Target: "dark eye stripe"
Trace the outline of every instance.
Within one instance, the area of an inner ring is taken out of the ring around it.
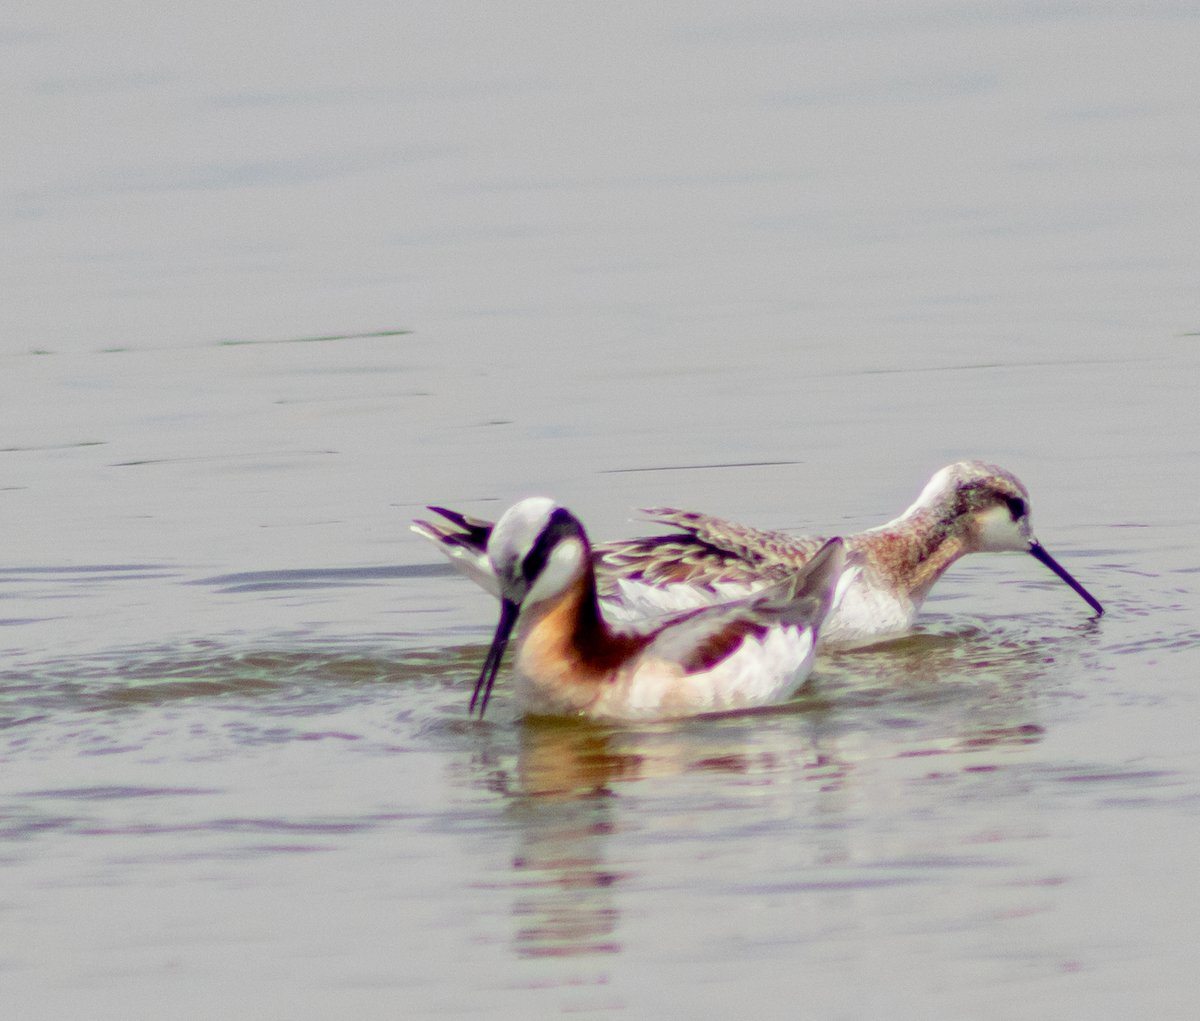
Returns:
[[[1018,521],[1027,514],[1027,510],[1026,505],[1024,500],[1020,498],[1007,498],[1006,501],[1011,517],[1014,522]]]
[[[553,549],[563,538],[570,537],[583,538],[582,527],[569,511],[560,507],[553,511],[546,526],[522,563],[522,572],[526,580],[532,583],[544,568],[547,560]]]

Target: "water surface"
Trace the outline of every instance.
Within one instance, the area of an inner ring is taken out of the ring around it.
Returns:
[[[219,2],[191,12],[59,1],[0,21],[6,159],[0,174],[0,518],[0,996],[20,1018],[535,1016],[601,1012],[648,1018],[762,1016],[1002,1018],[1191,1017],[1197,909],[1200,470],[1196,53],[1200,32],[1195,5],[908,4],[570,9],[548,4],[253,9]],[[680,505],[767,527],[837,533],[878,525],[910,503],[933,470],[961,456],[1000,462],[1029,485],[1040,539],[1108,608],[1102,620],[1029,556],[970,557],[939,582],[912,637],[879,649],[826,657],[791,704],[766,712],[629,729],[516,719],[503,681],[482,725],[465,716],[496,608],[406,528],[428,502],[495,517],[517,497],[544,492],[571,506],[600,539],[635,533],[636,507]]]

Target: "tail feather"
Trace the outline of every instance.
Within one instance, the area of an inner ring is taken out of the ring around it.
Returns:
[[[498,598],[500,594],[499,584],[487,555],[487,543],[493,523],[470,517],[448,509],[430,506],[429,509],[453,524],[456,528],[419,519],[415,520],[411,527],[413,531],[434,543],[437,547],[461,573]]]
[[[492,530],[494,526],[493,522],[476,518],[445,508],[430,505],[428,509],[455,524],[462,530],[462,539],[480,549],[485,549]]]

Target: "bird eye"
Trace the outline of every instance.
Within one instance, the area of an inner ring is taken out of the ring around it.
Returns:
[[[1016,522],[1026,515],[1026,505],[1024,500],[1020,498],[1007,498],[1006,502],[1013,521]]]

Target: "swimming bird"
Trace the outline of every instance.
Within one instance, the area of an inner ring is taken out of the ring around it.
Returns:
[[[1028,490],[1013,474],[994,465],[964,459],[936,472],[913,504],[898,517],[878,527],[845,537],[846,572],[840,584],[844,590],[821,630],[821,646],[845,648],[873,644],[901,636],[911,628],[926,596],[948,567],[969,552],[1026,551],[1052,570],[1087,602],[1098,617],[1104,607],[1043,548],[1033,534]],[[595,549],[597,585],[602,607],[611,618],[633,620],[656,613],[746,595],[758,587],[775,583],[808,562],[826,538],[754,529],[695,512],[661,508],[644,511],[650,521],[675,528],[673,533],[598,544]],[[484,553],[491,522],[432,507],[453,526],[423,524],[413,528],[433,541],[468,576],[498,596],[497,581]]]
[[[603,618],[598,601],[592,549],[583,526],[574,515],[548,498],[534,497],[517,502],[484,536],[477,530],[472,538],[485,542],[487,561],[501,600],[500,620],[471,699],[470,710],[484,714],[510,636],[516,632],[517,702],[526,713],[634,721],[671,719],[775,704],[791,695],[811,671],[818,629],[828,613],[845,563],[841,539],[829,540],[797,570],[743,599],[699,607],[644,622],[638,629],[620,629]],[[418,530],[434,528],[419,520]]]
[[[1028,489],[1011,473],[995,465],[965,459],[935,472],[914,503],[898,517],[880,526],[845,537],[849,577],[843,594],[822,631],[822,643],[832,647],[854,647],[897,637],[909,630],[932,586],[953,563],[969,553],[1011,551],[1027,552],[1046,565],[1101,615],[1104,607],[1047,552],[1033,534]],[[754,529],[695,513],[663,508],[646,512],[650,520],[680,529],[676,534],[613,542],[601,548],[602,595],[614,597],[632,583],[653,589],[683,582],[694,588],[772,578],[805,562],[823,539]]]

